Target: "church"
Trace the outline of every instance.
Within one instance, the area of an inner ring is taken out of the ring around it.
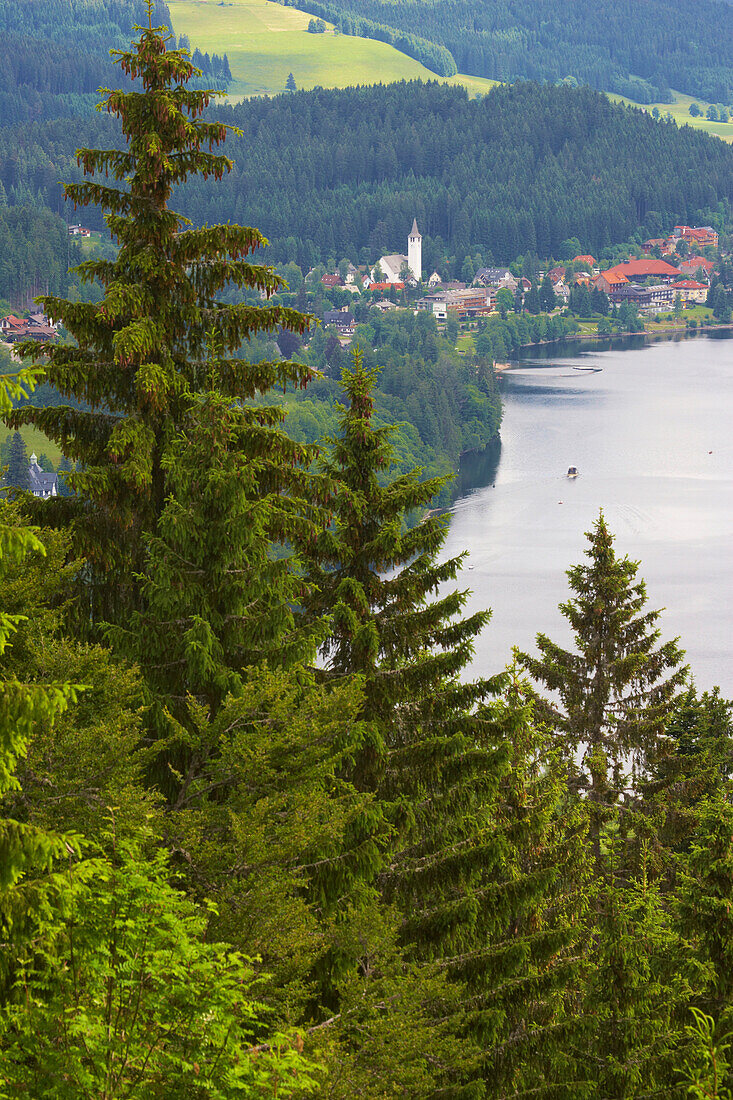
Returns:
[[[383,276],[383,281],[390,283],[403,282],[403,274],[405,266],[409,269],[409,276],[417,282],[422,281],[422,236],[419,231],[415,217],[408,239],[408,255],[398,254],[393,254],[382,256],[372,272],[372,278],[375,278],[374,272],[380,269]]]

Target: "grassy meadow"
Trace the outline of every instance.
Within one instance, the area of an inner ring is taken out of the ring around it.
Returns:
[[[722,123],[708,120],[704,117],[708,107],[709,103],[699,98],[673,91],[674,101],[670,103],[658,103],[646,105],[642,105],[620,96],[609,93],[609,98],[614,101],[641,108],[650,113],[656,105],[662,116],[669,112],[679,127],[686,124],[722,138],[729,143],[733,143],[733,122]],[[691,102],[696,102],[702,111],[702,116],[694,117],[688,112]]]
[[[316,87],[343,87],[415,79],[432,80],[439,79],[423,65],[385,43],[336,34],[329,23],[325,34],[316,35],[307,33],[307,25],[312,17],[293,8],[262,0],[173,0],[169,3],[174,33],[188,35],[192,46],[209,53],[227,53],[234,81],[229,90],[230,98],[235,101],[251,95],[274,94],[284,91],[288,74],[292,71],[298,90]],[[483,94],[497,82],[459,75],[444,82],[465,85],[471,94]]]

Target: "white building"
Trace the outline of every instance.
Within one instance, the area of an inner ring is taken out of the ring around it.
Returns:
[[[416,282],[420,282],[422,278],[422,259],[421,255],[422,237],[418,229],[416,219],[414,219],[412,228],[408,237],[408,254],[392,254],[381,256],[377,266],[381,271],[386,283],[396,283],[404,281],[402,273],[406,265],[409,269],[410,275]],[[372,273],[372,281],[379,281],[375,277],[376,266]]]
[[[408,265],[415,280],[419,283],[422,279],[422,259],[421,255],[422,237],[418,229],[417,223],[415,217],[413,224],[408,240]]]

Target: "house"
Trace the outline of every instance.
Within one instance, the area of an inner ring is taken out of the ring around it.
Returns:
[[[43,499],[47,499],[58,495],[58,475],[53,472],[47,472],[41,469],[38,464],[37,457],[34,452],[30,457],[29,472],[31,490],[34,496]]]
[[[341,287],[343,284],[340,275],[337,273],[327,273],[322,276],[321,281],[322,285],[328,288]]]
[[[698,303],[705,303],[709,288],[707,284],[693,279],[683,279],[672,284],[671,288],[675,295],[679,294],[682,301],[685,303],[693,302]]]
[[[351,285],[357,282],[361,283],[361,277],[357,268],[349,262],[346,274],[344,281],[347,286]]]
[[[609,294],[618,287],[628,283],[628,278],[624,275],[612,270],[601,273],[593,279],[593,285],[604,293]]]
[[[671,284],[658,284],[650,286],[645,286],[638,284],[628,283],[615,288],[610,295],[610,300],[616,304],[628,303],[634,305],[641,311],[667,311],[672,309],[674,298],[674,294]]]
[[[69,236],[78,236],[86,238],[91,237],[91,230],[79,224],[77,224],[68,226],[68,232]]]
[[[372,303],[371,308],[377,309],[383,313],[389,311],[396,310],[397,308],[396,304],[388,300],[383,299]]]
[[[596,260],[589,254],[582,254],[584,255],[579,255],[573,258],[572,262],[575,264],[579,263],[583,265],[583,267],[591,270],[596,267]]]
[[[338,332],[339,336],[350,336],[354,334],[356,325],[354,316],[347,310],[324,311],[323,326],[334,325]]]
[[[666,261],[650,257],[639,258],[622,262],[609,269],[610,272],[623,275],[630,281],[653,277],[662,282],[672,282],[679,278],[680,274],[679,268],[673,266]]]
[[[379,291],[383,292],[388,290],[393,287],[396,290],[402,290],[405,286],[404,282],[391,282],[386,281],[382,282],[370,282],[367,288],[371,291]]]
[[[8,343],[13,343],[27,339],[33,339],[43,342],[55,339],[57,335],[56,326],[51,324],[43,312],[36,312],[28,318],[20,318],[12,314],[0,319],[0,337]]]
[[[696,227],[692,227],[684,225],[674,226],[674,236],[689,242],[694,243],[701,247],[707,246],[718,247],[719,239],[718,233],[710,226]]]
[[[23,319],[11,314],[0,319],[0,334],[5,342],[13,342],[18,339],[23,339],[27,333],[28,323],[24,318]]]
[[[429,278],[427,282],[428,287],[432,288],[441,284],[441,277],[435,270]]]
[[[556,298],[560,298],[563,302],[567,303],[569,300],[570,290],[566,283],[562,279],[553,285]]]
[[[416,305],[417,311],[431,311],[438,321],[446,321],[449,311],[455,311],[461,320],[488,314],[494,310],[495,292],[490,288],[462,288],[445,289],[419,299]]]
[[[551,269],[548,273],[551,283],[555,286],[565,278],[566,268],[562,265],[557,265]]]
[[[651,239],[644,242],[641,247],[644,254],[649,255],[653,252],[654,248],[658,248],[662,254],[668,254],[676,249],[676,238],[657,238]]]
[[[508,268],[487,267],[479,269],[474,278],[474,284],[494,288],[505,287],[509,289],[514,293],[517,287],[517,281]]]
[[[694,276],[699,272],[704,273],[705,277],[709,279],[714,269],[715,265],[712,261],[708,260],[701,256],[695,256],[682,261],[678,265],[681,273],[686,276]]]

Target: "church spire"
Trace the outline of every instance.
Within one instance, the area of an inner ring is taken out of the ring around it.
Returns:
[[[421,237],[417,224],[416,218],[415,216],[412,229],[410,233],[410,237]]]

